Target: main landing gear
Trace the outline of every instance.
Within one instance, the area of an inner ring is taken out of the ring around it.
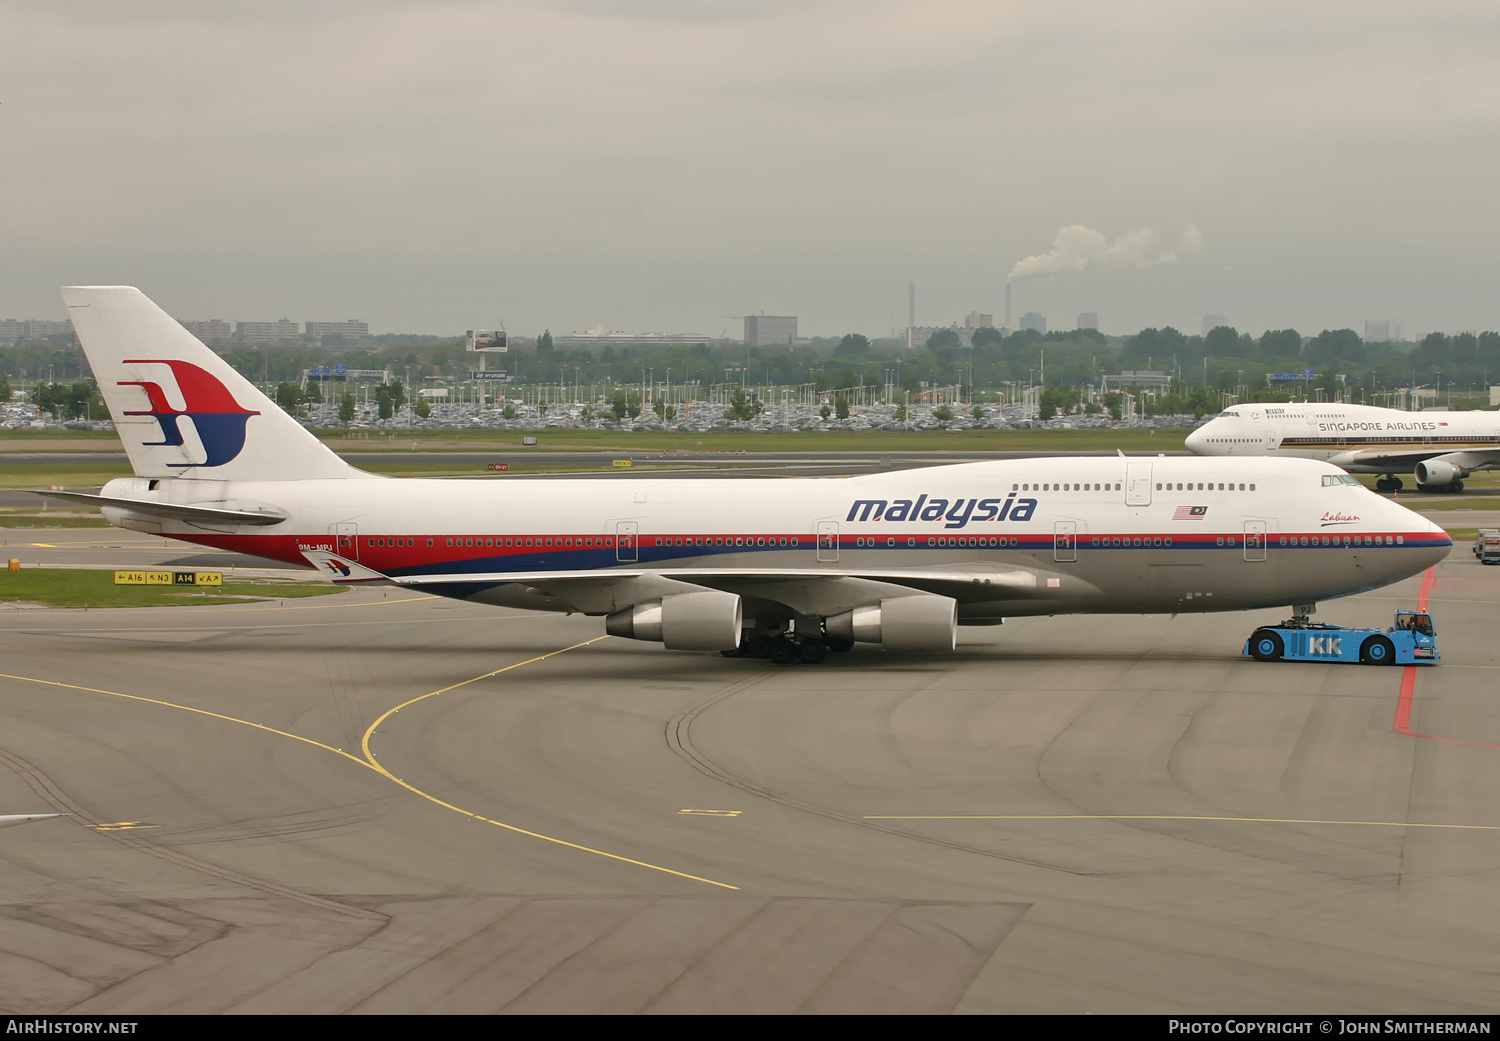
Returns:
[[[804,664],[818,664],[824,661],[829,651],[844,652],[852,649],[853,641],[828,636],[802,635],[787,631],[747,630],[742,633],[740,645],[734,649],[722,651],[722,655],[729,658],[748,657],[769,660],[777,665]]]
[[[1399,492],[1404,486],[1400,478],[1393,475],[1387,474],[1378,479],[1376,483],[1376,490],[1380,492],[1389,493]]]

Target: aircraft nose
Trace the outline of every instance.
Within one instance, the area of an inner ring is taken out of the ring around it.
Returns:
[[[1393,530],[1406,532],[1402,537],[1405,548],[1402,555],[1411,573],[1418,573],[1443,561],[1451,552],[1453,545],[1452,537],[1441,527],[1412,511],[1393,503],[1384,503],[1390,526]]]
[[[1204,426],[1191,432],[1185,440],[1185,447],[1195,454],[1206,454],[1206,448],[1207,440]]]

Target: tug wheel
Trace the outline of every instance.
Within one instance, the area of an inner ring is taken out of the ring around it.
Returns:
[[[1390,640],[1382,636],[1376,636],[1368,639],[1361,645],[1360,654],[1361,663],[1372,665],[1384,665],[1391,664],[1394,659],[1394,648]]]
[[[1265,629],[1255,631],[1250,640],[1250,650],[1253,657],[1261,661],[1274,661],[1282,659],[1284,652],[1284,644],[1280,635],[1273,631]]]

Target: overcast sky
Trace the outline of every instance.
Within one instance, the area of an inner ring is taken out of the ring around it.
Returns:
[[[1013,311],[1040,310],[1058,329],[1095,310],[1106,333],[1170,324],[1197,333],[1204,311],[1251,332],[1290,325],[1305,332],[1400,317],[1407,333],[1499,328],[1500,4],[1489,2],[1017,3],[878,0],[553,0],[549,2],[351,0],[0,0],[0,317],[62,317],[57,284],[131,283],[181,318],[368,320],[375,331],[453,332],[503,321],[516,334],[591,328],[736,334],[742,313],[798,314],[803,335],[884,334],[906,323],[907,283],[916,281],[918,324],[947,324],[974,309],[1002,316],[1005,278],[1021,261]]]

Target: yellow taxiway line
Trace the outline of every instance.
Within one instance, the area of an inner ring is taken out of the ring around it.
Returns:
[[[357,756],[325,743],[288,731],[209,710],[143,696],[40,678],[0,673],[3,679],[119,698],[129,701],[182,711],[247,727],[302,743],[331,753],[380,775],[406,790],[448,810],[507,831],[584,853],[728,890],[739,890],[736,886],[565,840],[486,817],[442,800],[393,775],[379,763],[370,747],[370,739],[382,722],[400,710],[418,702],[578,649],[607,638],[602,636],[521,661],[408,700],[383,713],[365,732],[361,739],[362,756]]]

